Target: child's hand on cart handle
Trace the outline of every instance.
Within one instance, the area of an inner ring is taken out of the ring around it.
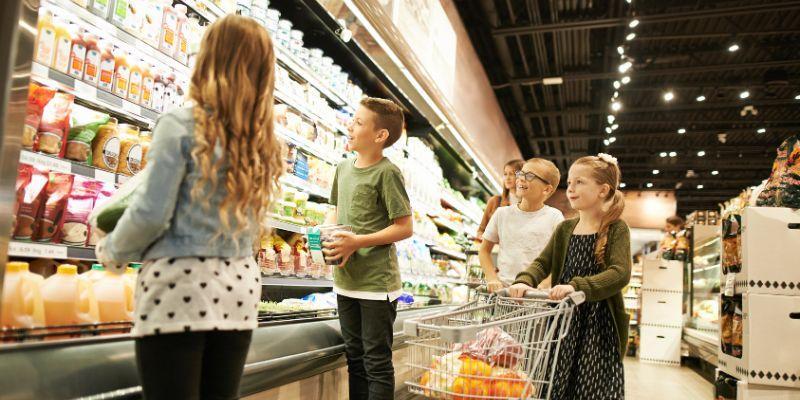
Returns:
[[[569,285],[556,285],[549,291],[550,295],[549,296],[551,300],[561,300],[575,292],[574,286]]]
[[[503,289],[505,286],[501,281],[497,280],[493,280],[488,282],[487,283],[487,289],[489,293],[494,293]]]
[[[509,297],[520,298],[525,296],[527,292],[535,290],[533,288],[523,283],[516,283],[508,288],[508,293]]]

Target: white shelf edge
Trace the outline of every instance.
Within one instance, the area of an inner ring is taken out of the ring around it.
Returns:
[[[271,227],[277,229],[283,230],[296,233],[305,234],[308,227],[286,222],[273,218],[269,218],[267,224]]]
[[[438,246],[439,245],[435,245],[431,247],[431,251],[449,256],[463,261],[467,261],[467,255],[462,252],[458,252]]]
[[[274,47],[277,49],[276,53],[278,61],[285,65],[289,69],[298,75],[304,80],[310,84],[324,96],[335,103],[338,106],[348,106],[353,108],[352,104],[348,103],[346,98],[335,91],[323,81],[324,80],[320,77],[300,60],[293,55],[290,50],[276,44]]]
[[[72,161],[34,152],[29,150],[23,149],[20,153],[20,162],[53,172],[67,173],[81,176],[107,183],[114,184],[120,183],[120,175],[90,166],[85,165]],[[91,173],[84,172],[91,171]]]
[[[323,279],[303,278],[288,276],[284,277],[280,276],[262,276],[262,285],[269,286],[281,286],[304,287],[320,287],[333,288],[333,281]]]
[[[338,157],[333,153],[322,150],[318,145],[306,139],[299,136],[285,127],[275,123],[275,130],[281,137],[290,142],[307,151],[312,155],[330,164],[336,165],[342,157]]]

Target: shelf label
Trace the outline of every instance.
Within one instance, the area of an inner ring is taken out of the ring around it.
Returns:
[[[122,106],[123,110],[130,113],[138,116],[142,114],[142,110],[141,107],[131,102],[127,101],[123,101]]]
[[[735,288],[735,282],[736,274],[731,272],[726,275],[726,280],[724,288],[724,295],[728,297],[734,296],[735,292],[734,290]]]
[[[49,68],[41,64],[35,62],[33,63],[32,64],[32,74],[39,77],[44,78],[48,77]]]
[[[67,258],[67,247],[61,246],[31,243],[17,242],[10,242],[9,244],[8,251],[11,256],[20,257],[44,258],[63,259]]]
[[[71,164],[69,161],[58,159],[40,154],[35,153],[28,151],[22,151],[20,154],[20,162],[53,172],[67,173],[71,173]]]
[[[98,180],[106,183],[115,184],[116,182],[117,177],[115,173],[112,173],[104,170],[96,169],[94,173],[94,177]]]
[[[116,177],[117,183],[121,185],[127,182],[127,181],[131,178],[125,175],[117,175]]]
[[[74,85],[74,89],[77,94],[83,98],[90,100],[95,100],[97,96],[97,88],[88,84],[84,83],[83,81],[75,80]]]

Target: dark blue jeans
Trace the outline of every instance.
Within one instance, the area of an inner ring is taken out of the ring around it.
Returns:
[[[344,340],[349,376],[349,391],[351,400],[390,400],[394,398],[394,369],[392,361],[393,327],[396,316],[397,301],[391,302],[387,300],[379,301],[357,299],[339,295],[337,299],[341,330]]]

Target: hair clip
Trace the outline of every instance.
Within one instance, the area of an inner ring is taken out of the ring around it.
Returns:
[[[598,153],[597,157],[609,164],[614,165],[618,165],[618,163],[617,158],[605,153]]]

